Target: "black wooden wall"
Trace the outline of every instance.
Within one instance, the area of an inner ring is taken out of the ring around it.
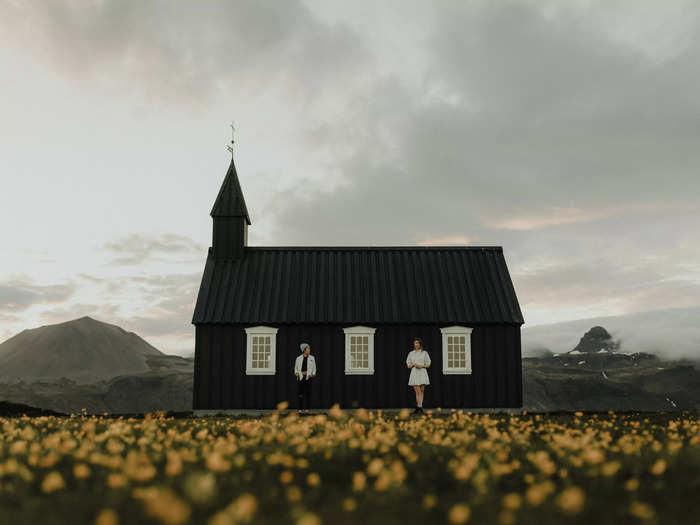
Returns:
[[[415,395],[412,388],[407,385],[409,372],[404,363],[414,336],[421,337],[432,361],[428,371],[431,384],[425,390],[424,408],[444,407],[499,408],[522,406],[522,379],[520,325],[478,325],[472,331],[472,373],[468,375],[442,375],[441,327],[433,325],[375,325],[374,346],[375,375],[345,375],[345,335],[340,325],[278,325],[276,365],[277,375],[246,375],[246,336],[244,328],[251,325],[197,325],[194,377],[193,409],[225,409],[229,408],[262,409],[275,408],[280,401],[288,400],[291,407],[296,407],[296,380],[293,374],[293,365],[301,342],[308,342],[317,361],[318,375],[313,381],[311,408],[327,408],[338,402],[341,407],[394,408],[415,406]]]

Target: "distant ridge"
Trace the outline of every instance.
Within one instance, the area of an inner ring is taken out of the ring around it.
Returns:
[[[165,355],[133,332],[128,332],[118,326],[96,320],[88,316],[66,322],[25,330],[0,344],[0,381],[9,382],[39,380],[50,380],[65,377],[80,382],[89,382],[112,378],[119,375],[146,372],[150,370],[147,361],[147,356],[161,356]]]

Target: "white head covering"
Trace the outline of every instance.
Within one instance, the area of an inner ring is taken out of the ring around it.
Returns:
[[[306,348],[310,346],[306,343],[301,343],[300,345],[301,351],[302,353],[305,349]]]

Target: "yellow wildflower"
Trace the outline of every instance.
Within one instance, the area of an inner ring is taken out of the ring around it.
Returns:
[[[79,479],[83,479],[88,478],[91,474],[91,470],[89,466],[83,463],[76,463],[73,468],[73,474],[75,478]]]
[[[585,501],[585,493],[581,488],[574,486],[564,489],[557,498],[557,505],[565,512],[571,514],[579,513],[583,508]]]
[[[165,468],[165,474],[170,477],[179,475],[182,470],[182,460],[180,456],[177,452],[171,451],[167,451],[166,456],[167,460]]]
[[[296,525],[321,525],[321,520],[319,516],[312,512],[306,512],[297,520]]]
[[[379,491],[383,491],[387,490],[390,485],[392,481],[392,477],[390,473],[386,471],[382,471],[374,482],[374,486],[375,490]]]
[[[14,455],[25,454],[27,450],[27,442],[23,440],[19,440],[13,442],[10,446],[10,453]]]
[[[209,522],[210,525],[223,525],[240,522],[250,522],[255,515],[258,505],[256,497],[249,493],[244,493],[239,496],[226,507],[214,515]]]
[[[186,477],[183,487],[185,492],[189,499],[197,503],[204,504],[214,499],[217,493],[216,478],[211,472],[193,472]]]
[[[118,515],[113,509],[102,509],[95,518],[94,525],[118,525],[119,522]]]
[[[638,489],[639,487],[639,480],[635,478],[630,478],[632,479],[627,480],[624,485],[625,489],[629,491],[634,491]]]
[[[128,480],[123,474],[114,472],[108,475],[106,482],[107,486],[114,489],[122,487],[127,484]]]
[[[374,458],[367,467],[367,473],[371,476],[377,476],[383,468],[384,464],[383,460],[379,458]]]
[[[308,474],[306,480],[308,485],[315,487],[321,484],[321,480],[320,476],[317,473],[313,472]]]
[[[364,490],[366,483],[366,475],[362,472],[354,472],[352,480],[353,491],[360,491]]]
[[[621,467],[621,463],[618,461],[610,461],[605,463],[601,467],[601,472],[605,477],[610,477],[616,474]]]
[[[41,490],[46,493],[50,493],[65,488],[65,482],[61,474],[57,471],[50,471],[44,478],[41,485]]]
[[[470,510],[468,506],[464,504],[455,504],[450,510],[448,514],[448,518],[450,523],[457,524],[462,524],[467,522],[470,516]]]
[[[191,513],[189,505],[178,497],[171,489],[162,487],[138,487],[133,489],[132,493],[132,497],[142,500],[145,513],[150,517],[157,519],[167,525],[178,525],[188,521]]]
[[[230,470],[231,466],[230,461],[224,459],[222,455],[218,452],[211,452],[206,458],[206,465],[207,469],[217,472],[224,472]]]
[[[550,494],[555,491],[555,485],[551,481],[547,480],[546,481],[532,485],[527,489],[525,497],[528,503],[533,506],[539,506],[547,497]]]
[[[329,416],[335,419],[339,419],[343,417],[344,414],[338,403],[335,403],[330,409],[328,415],[329,413]]]
[[[292,482],[293,480],[293,473],[289,470],[285,470],[279,475],[280,482],[284,484],[288,484]]]
[[[503,496],[502,500],[502,504],[504,508],[511,510],[517,509],[521,506],[522,502],[522,497],[518,493],[509,493]]]
[[[667,467],[667,462],[663,459],[659,458],[661,459],[657,459],[650,469],[651,473],[657,476],[663,474]]]
[[[123,473],[131,479],[138,481],[149,481],[156,475],[157,471],[146,454],[130,450],[127,455],[123,468]]]
[[[655,512],[653,508],[649,505],[643,502],[634,501],[629,505],[628,512],[632,515],[643,520],[652,520],[655,516]]]

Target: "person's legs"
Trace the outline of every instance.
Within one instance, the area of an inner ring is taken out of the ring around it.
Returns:
[[[424,393],[425,389],[425,385],[420,385],[420,400],[419,407],[421,408],[423,407]]]
[[[413,387],[415,392],[416,398],[416,406],[419,407],[420,405],[420,388],[418,385],[414,385]]]
[[[305,379],[301,381],[303,385],[302,392],[302,397],[300,406],[303,412],[306,408],[308,396],[307,393],[308,385],[308,381]]]
[[[305,381],[301,380],[297,380],[297,397],[298,401],[297,406],[298,411],[301,411],[303,407],[303,401],[304,385]]]
[[[304,394],[305,402],[305,408],[307,412],[310,408],[310,403],[311,391],[312,379],[308,379],[304,381],[306,383],[305,390],[305,396]]]

